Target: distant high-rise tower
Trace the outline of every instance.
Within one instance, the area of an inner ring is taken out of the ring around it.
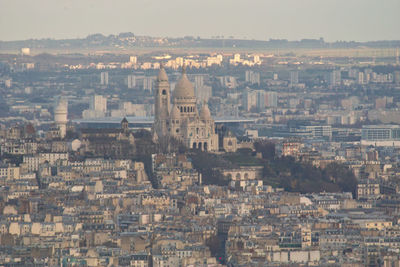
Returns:
[[[68,103],[66,99],[61,98],[58,102],[54,111],[54,121],[56,125],[56,126],[59,130],[59,134],[60,138],[64,138],[66,136],[66,132],[68,119],[67,120],[68,114]]]
[[[364,72],[358,72],[357,79],[357,83],[360,84],[365,84],[365,77]]]
[[[290,74],[290,85],[291,87],[295,87],[298,84],[299,80],[299,75],[298,71],[291,71]]]
[[[99,95],[93,95],[89,103],[89,109],[83,111],[82,113],[82,117],[85,118],[96,118],[103,117],[106,115],[107,109],[107,98],[103,96]]]
[[[131,89],[136,87],[136,76],[134,75],[128,75],[127,78],[127,86],[130,90]]]
[[[208,102],[211,97],[212,97],[212,88],[213,87],[204,85],[201,87],[195,87],[195,93],[197,100],[198,103],[201,103]]]
[[[99,95],[93,95],[90,104],[90,109],[93,110],[103,112],[107,112],[107,98],[103,96]]]
[[[265,93],[265,103],[267,107],[277,107],[278,101],[278,97],[277,92],[270,91]]]
[[[396,65],[400,65],[399,54],[399,48],[397,48],[396,51]]]
[[[393,79],[395,84],[399,85],[400,83],[400,71],[395,71],[393,77],[394,75]]]
[[[153,89],[153,83],[154,77],[144,77],[143,82],[143,90],[147,90],[151,92]]]
[[[108,72],[101,72],[101,85],[108,85],[109,83],[109,79]]]
[[[194,78],[194,85],[195,89],[198,88],[200,88],[204,86],[204,75],[195,75]]]
[[[332,87],[341,85],[341,71],[339,70],[333,70],[330,74],[329,72],[328,80],[329,86],[331,86]]]
[[[256,84],[260,85],[260,73],[258,72],[256,72],[248,70],[245,73],[245,81],[251,84]]]

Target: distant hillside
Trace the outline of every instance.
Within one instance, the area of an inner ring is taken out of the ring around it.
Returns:
[[[66,49],[70,50],[79,49],[93,49],[98,48],[121,49],[153,47],[166,48],[237,48],[253,48],[257,49],[280,48],[282,49],[289,48],[293,49],[298,48],[331,48],[358,48],[362,47],[375,48],[393,48],[400,47],[400,40],[388,41],[356,42],[347,42],[341,41],[329,43],[324,41],[324,39],[305,39],[298,41],[290,41],[283,39],[271,39],[267,41],[257,40],[244,40],[219,37],[212,39],[205,39],[193,37],[174,38],[162,37],[136,36],[132,33],[120,33],[122,34],[105,36],[101,34],[94,34],[81,39],[65,39],[61,40],[49,39],[35,39],[16,41],[0,41],[0,51],[20,49],[24,47],[28,47],[34,49]]]

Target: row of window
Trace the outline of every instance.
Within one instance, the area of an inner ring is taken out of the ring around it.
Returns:
[[[179,106],[181,107],[177,107],[179,108],[181,113],[184,112],[194,112],[194,107],[189,107],[183,106],[185,107]]]

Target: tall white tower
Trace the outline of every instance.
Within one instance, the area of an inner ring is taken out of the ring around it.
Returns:
[[[109,77],[108,72],[101,72],[101,85],[108,85],[109,83]]]
[[[158,137],[165,136],[168,134],[168,123],[170,108],[170,87],[167,75],[162,64],[159,73],[156,80],[155,97],[155,115],[154,130]]]
[[[56,107],[54,111],[54,120],[57,128],[59,129],[60,137],[63,138],[66,136],[66,132],[68,119],[67,120],[68,114],[68,103],[66,99],[62,98],[60,98]]]

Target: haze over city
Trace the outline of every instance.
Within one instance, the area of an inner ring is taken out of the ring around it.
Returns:
[[[399,0],[127,0],[0,0],[0,267],[38,266],[87,267],[253,267],[304,266],[339,267],[400,267],[400,31]]]
[[[396,0],[379,1],[375,0],[252,0],[245,1],[237,0],[205,0],[201,1],[187,0],[145,0],[119,0],[115,1],[103,0],[54,0],[1,0],[0,5],[0,40],[4,41],[15,40],[49,38],[61,39],[83,37],[93,33],[112,34],[123,32],[133,32],[139,35],[166,37],[198,36],[205,38],[216,36],[265,40],[270,38],[279,39],[299,40],[305,38],[324,38],[328,41],[344,40],[349,41],[395,40],[400,38],[398,27],[400,20],[398,13],[400,9],[400,1]]]

